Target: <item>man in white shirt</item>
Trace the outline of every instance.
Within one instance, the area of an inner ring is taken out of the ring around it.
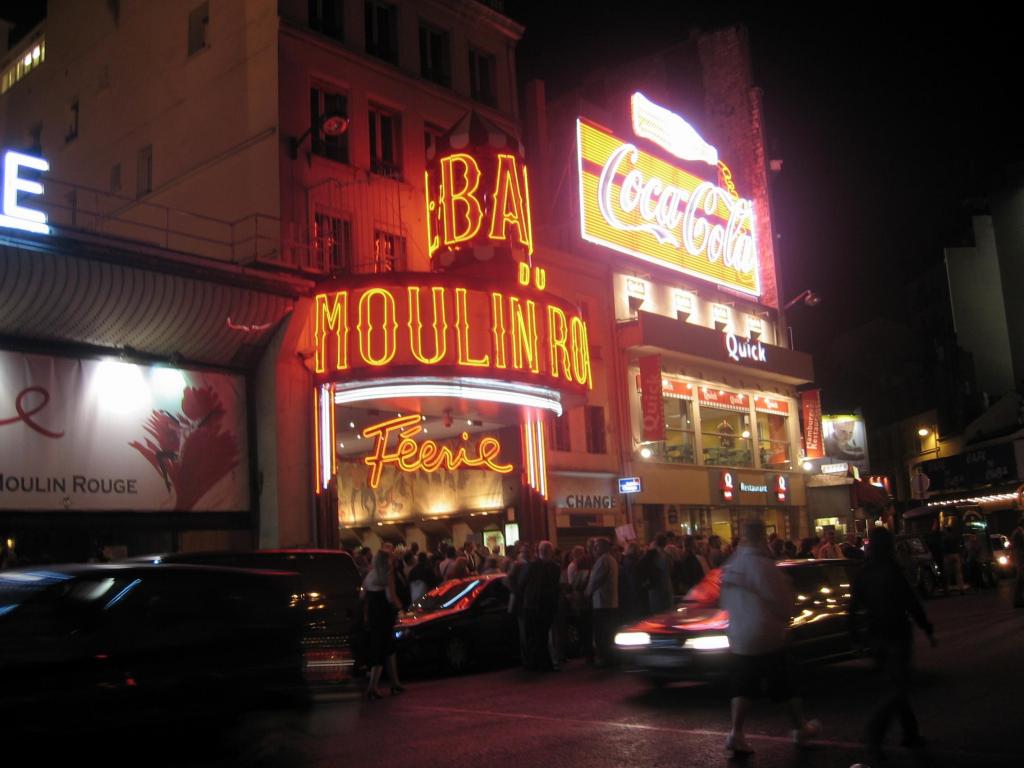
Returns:
[[[820,722],[806,720],[791,684],[786,647],[788,630],[794,607],[794,593],[792,584],[775,563],[768,546],[763,522],[755,519],[743,523],[741,544],[725,564],[722,577],[720,605],[729,613],[728,637],[733,666],[732,730],[727,739],[726,748],[738,755],[753,753],[744,736],[744,722],[752,699],[759,697],[764,684],[773,701],[786,702],[793,725],[793,741],[800,746],[820,732]]]

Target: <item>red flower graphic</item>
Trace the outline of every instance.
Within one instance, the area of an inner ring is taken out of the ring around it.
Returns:
[[[141,453],[161,476],[168,491],[175,490],[177,510],[191,510],[203,495],[238,465],[239,451],[237,436],[229,430],[222,432],[220,428],[225,410],[212,386],[186,388],[182,396],[181,413],[173,414],[163,410],[153,411],[143,430],[153,438],[145,437],[145,446],[135,440],[129,445]]]

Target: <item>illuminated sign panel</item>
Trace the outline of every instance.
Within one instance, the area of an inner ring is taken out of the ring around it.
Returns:
[[[578,308],[540,289],[542,270],[536,269],[534,283],[525,287],[520,279],[512,284],[463,286],[457,276],[423,273],[347,279],[341,288],[315,294],[313,308],[314,368],[321,380],[346,380],[418,375],[489,378],[586,392],[593,387],[588,328]]]
[[[595,123],[582,118],[577,121],[581,234],[584,240],[754,296],[761,295],[753,203],[718,185],[716,173],[714,181],[667,161]],[[650,140],[662,150],[693,159],[693,164],[717,162],[717,151],[702,141],[683,119],[645,100],[634,99],[634,126],[639,136]],[[723,179],[732,179],[720,163]]]
[[[0,213],[0,227],[16,229],[41,234],[49,234],[51,230],[47,222],[47,216],[43,211],[21,204],[20,197],[24,195],[42,195],[44,190],[43,185],[22,175],[22,168],[41,173],[49,171],[49,163],[44,159],[9,150],[4,153],[2,172],[2,213]]]
[[[513,472],[513,465],[501,463],[499,459],[502,448],[497,438],[490,436],[483,437],[476,443],[476,456],[470,456],[465,445],[460,445],[455,449],[428,439],[418,443],[414,439],[422,430],[422,421],[419,413],[392,419],[362,429],[363,436],[374,440],[373,452],[362,460],[369,468],[368,483],[371,488],[377,488],[385,465],[393,465],[403,472],[415,473],[420,471],[432,473],[441,469],[454,470],[465,468],[483,468],[502,474]],[[468,444],[469,435],[463,431],[460,442]],[[393,435],[398,437],[393,448],[388,447]]]
[[[477,149],[473,153],[455,152],[442,157],[425,171],[428,249],[431,256],[441,249],[452,250],[475,245],[514,245],[525,249],[529,255],[534,251],[528,176],[526,167],[516,155],[508,153],[487,153]]]

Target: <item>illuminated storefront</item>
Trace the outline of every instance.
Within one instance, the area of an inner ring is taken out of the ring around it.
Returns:
[[[340,537],[347,541],[385,539],[421,541],[430,547],[447,538],[460,545],[470,533],[505,542],[507,525],[517,526],[524,539],[549,535],[546,414],[560,415],[584,400],[593,387],[588,325],[579,308],[550,288],[546,267],[531,263],[533,244],[528,172],[514,137],[503,136],[505,146],[473,145],[457,138],[465,126],[455,126],[441,141],[424,177],[428,244],[435,271],[355,276],[320,285],[312,301],[303,348],[312,350],[306,362],[314,376],[314,489],[328,509],[336,509]]]
[[[633,521],[646,539],[659,530],[734,536],[743,517],[763,517],[770,530],[792,539],[806,532],[806,491],[804,486],[797,387],[814,379],[810,358],[783,345],[771,283],[768,290],[762,273],[774,277],[774,266],[763,268],[771,249],[758,247],[766,225],[755,216],[763,202],[743,195],[743,174],[734,174],[719,151],[682,117],[637,91],[629,99],[628,134],[582,116],[576,121],[580,238],[599,253],[614,253],[612,284],[628,406],[627,461],[623,474],[641,477],[643,489],[632,497]]]

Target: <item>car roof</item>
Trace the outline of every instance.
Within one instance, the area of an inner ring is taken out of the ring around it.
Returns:
[[[200,574],[204,573],[219,574],[278,576],[286,575],[291,576],[291,572],[276,570],[257,570],[198,564],[158,564],[150,562],[118,562],[114,563],[78,563],[41,566],[30,566],[2,571],[0,579],[33,581],[39,579],[82,578],[92,576],[133,576],[174,573],[191,574]]]

